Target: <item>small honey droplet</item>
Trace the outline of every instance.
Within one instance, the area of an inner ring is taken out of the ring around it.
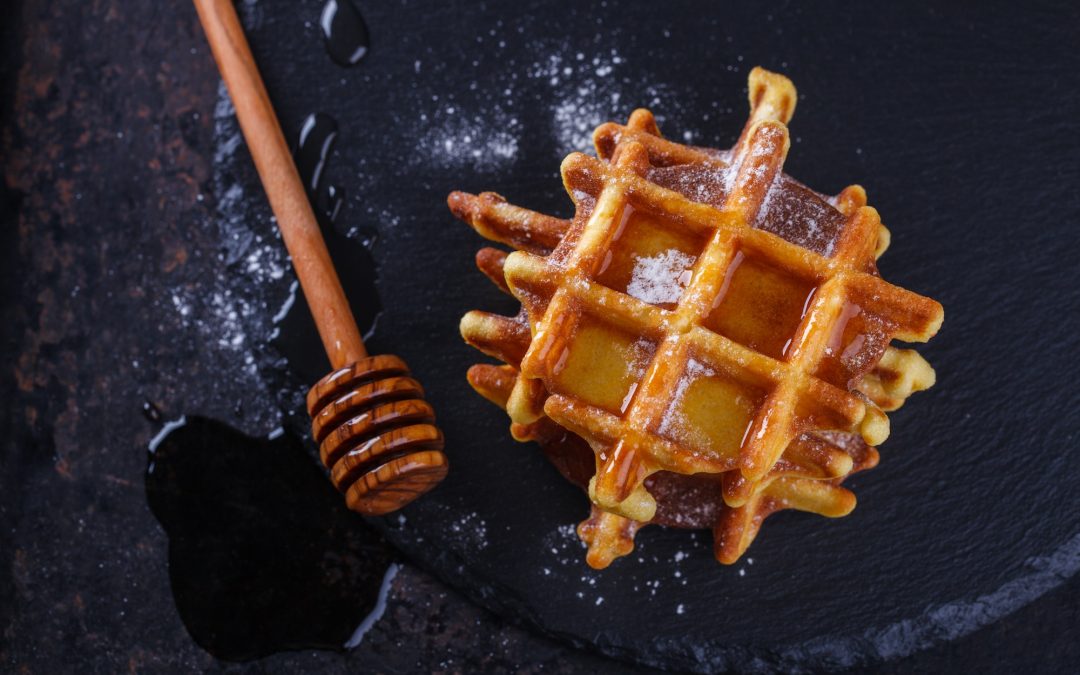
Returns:
[[[370,47],[370,36],[367,25],[359,11],[351,0],[328,0],[324,6],[320,18],[320,23],[327,52],[334,61],[340,65],[347,67],[356,65],[367,53]]]

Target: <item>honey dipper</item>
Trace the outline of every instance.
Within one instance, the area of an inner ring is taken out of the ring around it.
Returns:
[[[332,263],[321,232],[231,0],[193,0],[221,75],[233,102],[240,125],[331,364],[334,370],[313,386],[307,395],[307,406],[313,421],[313,435],[334,485],[345,494],[349,508],[364,515],[382,515],[396,510],[436,486],[446,475],[448,466],[442,433],[434,425],[434,411],[423,398],[423,390],[400,358],[390,355],[369,356]]]

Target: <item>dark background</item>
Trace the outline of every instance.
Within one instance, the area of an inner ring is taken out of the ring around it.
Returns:
[[[894,245],[882,262],[885,277],[943,301],[946,329],[926,351],[942,381],[898,415],[879,470],[859,482],[860,510],[836,526],[803,517],[771,520],[750,555],[776,562],[791,545],[806,566],[835,539],[869,569],[853,576],[841,604],[859,606],[836,627],[955,599],[973,600],[1013,578],[1028,557],[1049,554],[1076,533],[1074,348],[1078,241],[1077,12],[1066,5],[1007,11],[981,5],[879,9],[833,6],[819,15],[800,5],[720,8],[710,4],[608,5],[586,10],[552,2],[496,6],[417,3],[363,8],[372,28],[373,52],[356,70],[340,70],[322,54],[316,25],[319,3],[242,3],[254,49],[287,131],[316,109],[335,115],[343,129],[328,172],[348,197],[339,226],[376,232],[384,313],[371,346],[403,354],[428,385],[451,441],[454,476],[403,528],[384,527],[413,561],[394,581],[387,613],[355,652],[284,653],[234,669],[600,671],[612,665],[513,625],[545,587],[525,582],[514,602],[484,596],[493,559],[461,537],[447,539],[452,561],[415,542],[437,523],[484,523],[494,540],[504,514],[463,499],[485,473],[529,476],[545,470],[538,458],[505,440],[504,418],[465,388],[460,376],[476,357],[455,340],[456,318],[467,308],[510,309],[469,267],[469,254],[480,242],[447,216],[440,201],[451,188],[495,189],[531,207],[566,212],[555,168],[578,139],[560,132],[568,121],[621,119],[638,104],[654,108],[668,134],[707,144],[729,144],[745,118],[744,75],[756,63],[788,73],[800,91],[787,170],[825,192],[860,181],[894,233]],[[142,478],[152,427],[139,412],[144,400],[159,404],[167,418],[204,413],[258,436],[291,422],[294,401],[279,393],[270,319],[287,296],[290,277],[272,235],[266,208],[243,149],[223,152],[235,131],[220,104],[217,75],[190,6],[52,2],[9,7],[3,21],[3,193],[1,417],[0,664],[34,672],[82,666],[98,671],[226,668],[193,643],[175,610],[167,566],[167,537],[147,507]],[[1076,660],[1080,589],[1074,575],[1020,610],[969,635],[880,667],[884,670],[1062,668]],[[571,617],[529,616],[548,630],[603,620],[615,626],[651,625],[633,613],[591,614],[586,607]],[[739,621],[719,605],[696,610],[687,620],[738,632]],[[510,622],[475,608],[431,573],[510,615]],[[559,501],[551,507],[565,523],[583,515],[579,502]],[[544,564],[527,551],[505,552],[522,567]],[[561,488],[550,471],[535,481],[541,494]],[[525,530],[514,536],[526,547],[544,534]],[[676,537],[647,542],[662,552]]]

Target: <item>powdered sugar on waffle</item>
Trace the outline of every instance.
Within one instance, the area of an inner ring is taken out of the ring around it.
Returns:
[[[677,303],[691,278],[691,268],[695,259],[691,256],[677,249],[669,249],[654,256],[637,258],[626,292],[637,299],[653,304],[666,304]]]
[[[660,434],[667,436],[681,439],[689,423],[680,411],[683,398],[687,390],[694,380],[703,377],[716,377],[716,372],[706,365],[695,359],[691,358],[687,363],[683,376],[678,383],[674,394],[658,430]]]

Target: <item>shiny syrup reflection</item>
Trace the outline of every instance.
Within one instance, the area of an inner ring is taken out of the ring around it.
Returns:
[[[370,35],[365,21],[352,0],[328,0],[324,6],[320,16],[320,25],[323,35],[326,51],[335,62],[346,67],[356,65],[367,53],[370,47]]]

